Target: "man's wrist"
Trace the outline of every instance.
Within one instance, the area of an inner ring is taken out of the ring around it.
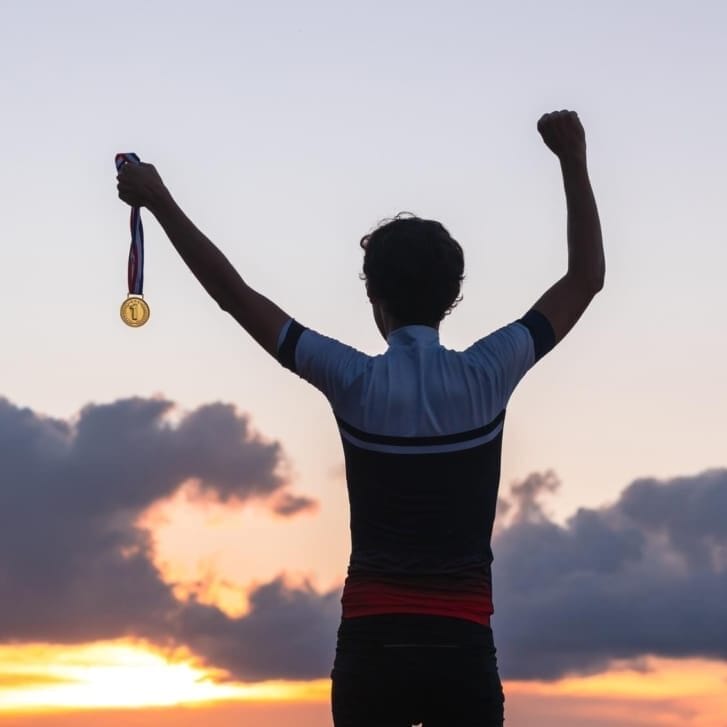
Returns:
[[[587,176],[587,161],[585,152],[582,153],[570,154],[559,157],[561,168],[564,174],[583,174]]]
[[[163,214],[174,206],[174,201],[167,188],[164,185],[158,192],[151,196],[146,206],[155,217]]]

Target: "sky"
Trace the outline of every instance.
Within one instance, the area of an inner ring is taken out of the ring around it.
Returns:
[[[441,326],[441,343],[456,350],[520,316],[566,270],[565,206],[557,162],[536,133],[537,119],[548,110],[576,109],[586,129],[590,172],[604,230],[606,285],[568,338],[525,377],[509,404],[504,439],[500,510],[494,539],[495,635],[510,724],[574,725],[718,727],[727,713],[727,632],[722,615],[727,598],[727,406],[724,274],[727,252],[722,211],[726,162],[727,6],[718,2],[321,2],[0,2],[0,93],[2,97],[3,341],[0,350],[0,725],[113,724],[279,724],[330,725],[329,674],[350,545],[342,451],[334,420],[323,396],[274,361],[207,297],[148,212],[142,212],[146,241],[145,294],[153,315],[144,329],[125,328],[117,311],[127,292],[128,210],[116,197],[114,153],[129,150],[155,165],[179,204],[232,261],[246,281],[304,324],[372,354],[385,351],[363,288],[359,239],[381,220],[404,210],[442,221],[465,251],[464,299]]]

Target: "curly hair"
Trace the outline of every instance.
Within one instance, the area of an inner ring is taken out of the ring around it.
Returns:
[[[435,326],[453,309],[462,298],[460,292],[464,274],[464,258],[462,248],[441,223],[400,212],[396,217],[384,221],[375,229],[361,239],[360,244],[364,251],[362,279],[366,281],[369,298],[381,301],[388,313],[406,325],[417,324]]]

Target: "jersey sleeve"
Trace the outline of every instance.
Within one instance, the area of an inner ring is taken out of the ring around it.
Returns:
[[[498,407],[504,409],[513,391],[526,372],[555,345],[555,335],[551,325],[547,318],[535,309],[531,309],[525,316],[481,339],[464,352],[467,357],[490,381],[493,402]]]
[[[301,325],[298,321],[291,319],[282,327],[278,340],[277,357],[282,365],[313,385],[325,395],[334,408],[340,404],[350,386],[365,370],[369,357],[356,349]]]

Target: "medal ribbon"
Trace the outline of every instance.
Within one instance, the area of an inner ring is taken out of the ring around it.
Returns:
[[[144,242],[143,229],[139,206],[131,207],[130,218],[131,242],[128,263],[128,286],[129,294],[143,295]],[[140,164],[140,158],[134,153],[118,153],[115,158],[116,167],[118,172],[127,163]]]

